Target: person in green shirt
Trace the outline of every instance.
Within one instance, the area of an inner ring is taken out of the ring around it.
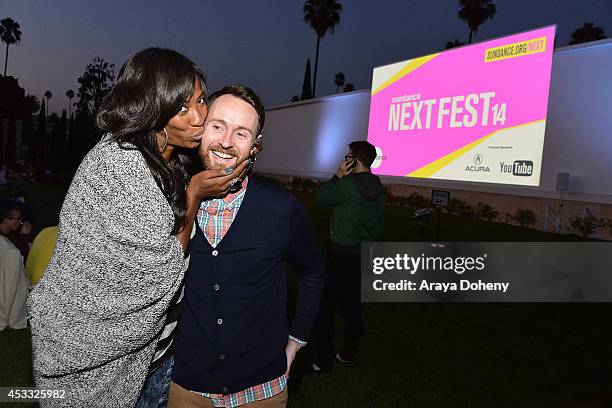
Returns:
[[[382,241],[385,200],[385,191],[379,177],[371,173],[371,166],[377,155],[375,147],[366,141],[355,141],[349,144],[349,152],[341,162],[336,173],[331,180],[323,184],[317,193],[315,202],[318,207],[332,207],[331,230],[331,247],[327,254],[325,287],[316,327],[316,354],[311,373],[327,372],[331,370],[333,358],[334,309],[339,306],[345,323],[343,348],[335,357],[339,362],[348,363],[353,361],[357,352],[362,328],[360,302],[360,246],[362,242]]]

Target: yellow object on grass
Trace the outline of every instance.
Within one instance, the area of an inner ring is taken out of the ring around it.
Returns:
[[[48,265],[56,245],[58,230],[58,226],[46,227],[38,234],[34,240],[26,261],[25,268],[26,273],[32,285],[37,284],[46,269]]]

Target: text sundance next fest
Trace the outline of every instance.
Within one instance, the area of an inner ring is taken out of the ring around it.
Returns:
[[[389,270],[396,270],[405,271],[413,275],[419,270],[426,271],[431,270],[452,271],[460,275],[467,271],[482,271],[485,267],[486,253],[479,257],[434,257],[422,255],[415,257],[405,254],[397,254],[393,257],[375,257],[372,261],[372,273],[379,275]],[[386,282],[378,279],[373,281],[373,288],[377,291],[403,291],[426,290],[447,292],[452,291],[481,290],[506,292],[509,286],[509,282],[485,282],[481,280],[474,282],[464,279],[460,280],[458,284],[454,282],[429,282],[423,279],[417,286],[417,282],[403,279],[398,282]]]
[[[495,126],[499,124],[504,125],[506,121],[507,103],[498,104],[493,102],[497,92],[483,92],[456,96],[422,100],[422,94],[405,95],[392,98],[389,110],[388,131],[427,130],[434,126],[439,129],[446,127],[455,128],[466,127],[470,128],[479,125],[486,127],[491,125]],[[432,116],[435,116],[434,124],[432,124]]]

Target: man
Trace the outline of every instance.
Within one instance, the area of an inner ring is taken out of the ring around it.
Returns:
[[[29,283],[23,269],[23,259],[19,250],[10,240],[6,235],[21,228],[21,208],[18,202],[11,200],[5,200],[0,205],[0,215],[1,219],[0,230],[0,331],[4,330],[7,326],[14,329],[22,329],[27,327],[26,308],[26,300],[28,293]]]
[[[349,363],[353,361],[357,352],[361,330],[360,292],[360,243],[381,240],[383,236],[383,222],[385,201],[384,188],[379,178],[371,173],[370,167],[377,155],[374,146],[365,141],[354,141],[349,146],[349,152],[340,164],[336,173],[331,180],[323,184],[317,193],[316,203],[319,207],[332,207],[331,232],[331,248],[327,254],[326,273],[326,283],[316,328],[316,356],[311,373],[329,372],[332,368],[333,354],[334,312],[336,306],[340,305],[345,323],[343,349],[335,355],[337,360],[344,363]]]
[[[186,277],[182,316],[177,329],[172,383],[170,388],[169,407],[286,407],[288,395],[286,385],[291,366],[297,352],[305,343],[315,320],[323,285],[324,263],[310,230],[307,217],[301,205],[288,193],[248,177],[243,180],[236,179],[237,187],[221,197],[202,201],[199,205],[190,251],[190,264]],[[243,86],[229,86],[211,95],[209,99],[209,110],[200,149],[201,160],[208,169],[227,169],[256,154],[265,120],[265,113],[261,100],[251,89]],[[290,330],[287,321],[287,294],[285,260],[290,261],[299,276],[296,311]]]
[[[31,241],[30,236],[32,229],[32,224],[28,219],[26,214],[24,214],[25,207],[22,203],[21,208],[21,225],[19,229],[11,232],[7,236],[15,246],[19,249],[23,259],[27,259],[30,249],[30,243]]]

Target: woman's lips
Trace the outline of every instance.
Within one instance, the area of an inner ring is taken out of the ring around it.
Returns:
[[[204,131],[203,129],[201,130],[192,136],[192,138],[195,142],[196,141],[200,142],[204,133]]]

